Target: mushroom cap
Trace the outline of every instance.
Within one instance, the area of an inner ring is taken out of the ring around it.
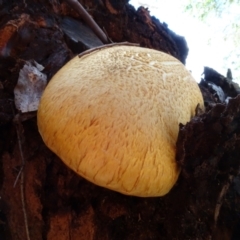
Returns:
[[[133,46],[114,46],[93,51],[81,57],[76,56],[58,71],[50,81],[42,96],[37,114],[39,131],[45,143],[52,151],[58,155],[67,166],[86,179],[96,184],[119,192],[124,194],[145,197],[162,196],[168,193],[175,183],[179,175],[180,169],[175,159],[176,145],[179,129],[179,123],[185,124],[195,113],[195,109],[197,105],[203,106],[203,100],[202,95],[196,82],[181,62],[169,55],[159,51]]]

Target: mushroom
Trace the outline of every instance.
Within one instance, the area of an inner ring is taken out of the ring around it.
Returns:
[[[90,52],[80,57],[76,56],[58,71],[51,80],[43,93],[40,103],[37,117],[39,131],[46,145],[57,155],[62,159],[65,164],[78,174],[95,184],[124,194],[144,197],[161,196],[167,194],[177,181],[180,172],[180,168],[175,160],[176,150],[176,142],[178,135],[180,123],[185,124],[194,116],[197,105],[203,106],[203,99],[198,85],[184,65],[172,56],[156,50],[132,46],[117,46],[107,47]]]

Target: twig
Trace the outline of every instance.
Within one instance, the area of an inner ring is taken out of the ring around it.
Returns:
[[[79,54],[78,55],[79,59],[80,58],[85,55],[90,53],[96,50],[100,50],[111,47],[118,46],[140,46],[140,44],[136,43],[125,42],[122,42],[118,43],[112,43],[96,47],[89,49]]]
[[[30,240],[29,228],[28,224],[28,220],[27,216],[26,207],[24,193],[24,171],[22,171],[21,174],[21,179],[20,183],[21,195],[22,208],[24,216],[25,229],[26,231],[27,240]]]
[[[114,43],[109,36],[105,28],[103,26],[103,31],[106,35],[109,41],[109,43]]]
[[[23,137],[22,138],[23,131],[23,127],[21,122],[21,118],[20,114],[17,114],[14,118],[13,122],[14,122],[17,134],[19,149],[22,165],[17,177],[14,183],[14,187],[15,187],[18,181],[18,180],[20,176],[20,190],[21,196],[22,208],[24,219],[26,234],[26,239],[29,240],[30,240],[29,228],[27,214],[25,201],[24,190],[24,171],[23,171],[25,164],[25,159],[23,153],[22,147]]]
[[[24,166],[22,165],[15,180],[13,187],[15,188],[20,177],[23,170]],[[21,153],[21,150],[20,151]]]
[[[21,167],[18,174],[16,179],[14,183],[14,187],[15,187],[20,177],[24,167],[25,163],[24,156],[23,157],[22,143],[22,139],[21,134],[22,136],[23,129],[20,118],[20,115],[18,114],[16,115],[15,116],[13,120],[17,134],[17,137],[19,149],[21,160]]]
[[[214,216],[214,223],[213,230],[215,230],[215,228],[216,228],[219,215],[224,198],[233,180],[234,176],[232,175],[230,175],[228,179],[228,182],[223,186],[221,191],[218,197],[215,209]]]
[[[22,164],[20,169],[13,186],[15,187],[24,168],[25,164],[25,160],[23,155],[22,146],[22,142],[23,137],[21,137],[22,135],[23,130],[21,122],[27,120],[36,116],[36,112],[29,112],[20,116],[19,114],[15,115],[14,119],[13,120],[17,132],[17,136],[19,148]]]
[[[83,19],[93,31],[100,39],[104,44],[106,44],[110,42],[107,36],[106,35],[94,20],[89,14],[77,0],[65,0],[68,4],[80,14]]]

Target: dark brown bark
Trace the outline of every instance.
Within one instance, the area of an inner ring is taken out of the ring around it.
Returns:
[[[13,102],[13,90],[17,82],[19,72],[25,61],[34,60],[45,67],[44,71],[49,79],[73,56],[87,49],[102,45],[101,40],[91,31],[89,27],[66,2],[57,0],[41,1],[34,0],[18,1],[1,0],[0,5],[0,173],[0,240],[8,240],[39,239],[57,240],[105,239],[239,239],[237,229],[240,223],[239,214],[240,208],[239,199],[240,119],[240,98],[233,99],[226,105],[226,97],[236,97],[240,89],[229,79],[225,78],[209,68],[205,68],[205,78],[200,84],[204,97],[207,111],[197,116],[185,126],[181,126],[177,147],[177,158],[183,169],[178,182],[169,194],[160,198],[141,198],[126,196],[91,184],[68,169],[43,143],[38,132],[35,116],[23,121],[22,117],[16,122],[17,111]],[[173,55],[184,63],[188,52],[187,44],[184,38],[175,34],[155,18],[151,18],[147,10],[143,8],[136,10],[125,1],[103,0],[81,0],[82,4],[112,41],[117,42],[125,41],[138,43],[142,46],[157,49]],[[24,167],[21,173],[22,161],[21,152],[24,158]],[[13,186],[20,175],[15,187]]]

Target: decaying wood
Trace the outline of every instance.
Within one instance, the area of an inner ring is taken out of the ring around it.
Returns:
[[[177,144],[177,159],[182,166],[182,172],[178,182],[169,194],[160,198],[141,198],[126,196],[91,184],[71,171],[44,145],[38,132],[35,115],[19,122],[20,126],[16,128],[13,120],[17,113],[13,103],[13,90],[17,82],[19,72],[26,61],[33,60],[45,67],[44,71],[49,79],[73,56],[91,48],[102,46],[104,42],[94,33],[77,12],[64,1],[51,0],[47,1],[28,0],[24,1],[15,1],[1,0],[0,5],[0,162],[0,240],[46,239],[50,240],[121,239],[240,239],[238,229],[240,222],[240,203],[239,199],[240,189],[239,171],[240,145],[240,105],[239,88],[230,78],[226,78],[209,68],[205,68],[205,75],[200,85],[204,98],[207,111],[198,115],[184,126],[180,126],[179,138]],[[187,44],[184,38],[175,34],[157,19],[150,16],[148,11],[142,7],[136,10],[125,0],[83,0],[79,1],[100,27],[113,42],[125,42],[138,43],[144,47],[154,48],[170,54],[184,63],[188,52]]]

